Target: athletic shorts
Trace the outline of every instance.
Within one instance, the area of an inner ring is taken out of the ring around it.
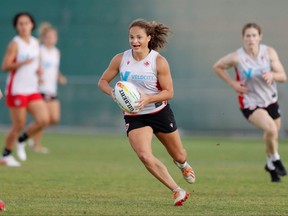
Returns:
[[[241,109],[242,112],[246,119],[250,119],[249,118],[254,111],[258,109],[262,109],[266,110],[271,117],[272,119],[276,119],[280,117],[281,115],[280,116],[280,111],[278,103],[277,102],[275,103],[268,105],[270,106],[264,107],[258,107],[258,106],[254,109],[245,108],[247,109]]]
[[[11,108],[26,108],[31,101],[37,100],[41,100],[43,99],[41,95],[42,94],[36,93],[28,95],[7,95],[6,98],[6,105]]]
[[[47,102],[58,99],[58,97],[56,96],[48,95],[50,94],[41,93],[41,95],[45,102]]]
[[[151,127],[153,129],[153,133],[161,132],[164,133],[169,133],[173,132],[177,130],[177,127],[173,112],[170,108],[169,104],[167,104],[164,108],[156,113],[151,114],[147,114],[131,116],[124,116],[125,121],[126,125],[126,131],[127,135],[131,130],[141,128],[147,126]]]

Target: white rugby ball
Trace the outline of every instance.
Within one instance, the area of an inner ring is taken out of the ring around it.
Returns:
[[[118,81],[115,85],[114,92],[115,98],[117,103],[122,110],[128,113],[132,113],[131,114],[139,112],[139,109],[135,107],[138,105],[140,98],[140,94],[135,85],[129,82],[125,81]]]

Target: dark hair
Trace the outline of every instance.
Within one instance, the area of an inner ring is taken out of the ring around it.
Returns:
[[[32,15],[30,13],[26,12],[22,12],[18,13],[14,16],[13,21],[13,25],[16,30],[17,24],[19,17],[24,16],[30,17],[29,18],[33,24],[32,32],[36,27],[36,24],[34,19]]]
[[[242,36],[244,36],[245,32],[248,28],[253,28],[257,29],[257,30],[260,36],[262,33],[261,27],[257,24],[255,23],[248,23],[244,25],[242,29]]]
[[[143,28],[148,36],[150,35],[151,37],[151,39],[148,44],[148,48],[151,49],[157,50],[164,47],[165,46],[167,42],[167,38],[171,32],[170,28],[161,23],[158,23],[154,21],[148,21],[141,19],[137,19],[132,22],[129,27],[129,31],[132,27],[138,26],[137,27]]]

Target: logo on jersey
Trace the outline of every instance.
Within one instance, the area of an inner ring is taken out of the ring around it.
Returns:
[[[147,67],[151,64],[149,63],[151,62],[147,61],[143,63],[145,64],[144,65]]]
[[[127,63],[128,66],[130,64],[130,60],[128,60]]]
[[[126,81],[127,81],[129,76],[131,72],[127,71],[123,72],[120,72],[120,74],[121,80]]]
[[[120,72],[120,76],[122,81],[128,81],[128,78],[132,79],[130,80],[141,81],[150,81],[157,80],[157,77],[153,75],[137,74],[131,74],[131,72],[130,71],[126,71],[124,72]]]
[[[248,71],[243,70],[243,72],[245,75],[247,79],[251,78],[252,72],[252,68],[248,68]]]

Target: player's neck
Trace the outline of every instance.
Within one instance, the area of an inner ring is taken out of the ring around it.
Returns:
[[[140,61],[146,58],[148,55],[150,51],[149,49],[147,50],[143,50],[143,52],[134,52],[133,50],[132,54],[133,52],[133,57],[136,61]]]
[[[244,47],[244,48],[248,55],[250,55],[252,57],[256,57],[258,55],[259,51],[259,46],[255,46],[251,47]]]
[[[51,50],[54,46],[55,45],[48,44],[44,44],[45,47],[49,50]]]
[[[19,35],[20,38],[27,43],[31,42],[30,41],[30,35]]]

